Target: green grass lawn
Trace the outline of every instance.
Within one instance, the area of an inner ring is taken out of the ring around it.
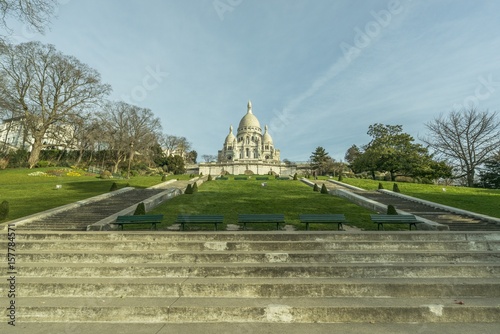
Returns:
[[[85,173],[84,171],[74,170],[81,176],[75,176],[78,174],[69,173],[72,169],[54,168],[39,168],[35,169],[12,169],[0,170],[0,202],[7,200],[10,208],[8,218],[2,222],[15,219],[26,216],[97,195],[109,192],[112,184],[116,182],[119,188],[123,188],[128,184],[133,187],[142,188],[146,188],[161,182],[161,177],[157,176],[140,176],[129,179],[100,179],[98,175]],[[39,172],[49,172],[51,176],[30,176],[30,174]],[[56,189],[56,185],[61,185],[61,189]]]
[[[165,214],[164,222],[157,227],[162,230],[173,224],[178,214],[219,214],[224,215],[224,224],[237,224],[237,214],[268,213],[283,213],[287,224],[295,225],[297,229],[305,229],[305,224],[300,224],[299,215],[303,213],[344,213],[350,225],[356,226],[365,229],[376,229],[375,224],[371,223],[369,216],[371,212],[340,198],[313,192],[312,188],[299,181],[287,180],[275,180],[259,181],[254,179],[244,180],[235,180],[231,177],[227,180],[217,180],[204,183],[196,194],[178,196],[166,202],[153,210],[151,214]],[[260,230],[267,229],[271,230],[276,228],[276,224],[248,224],[248,229]],[[310,230],[319,229],[337,229],[337,224],[310,224]],[[190,225],[186,228],[192,229],[213,230],[213,225],[204,225],[194,226]],[[267,184],[264,188],[262,182]]]
[[[496,189],[470,188],[466,187],[449,186],[407,183],[403,183],[399,182],[398,186],[402,194],[403,194],[446,205],[451,206],[470,211],[500,218],[500,190]],[[364,179],[344,178],[342,182],[368,190],[374,190],[378,189],[379,182],[383,184],[384,189],[392,190],[394,182],[384,181],[379,181]]]

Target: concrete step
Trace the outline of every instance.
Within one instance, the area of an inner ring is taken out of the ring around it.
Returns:
[[[18,243],[17,248],[20,251],[38,250],[55,251],[69,250],[88,251],[198,251],[243,251],[256,252],[260,251],[273,252],[314,251],[345,251],[364,250],[395,251],[500,251],[500,241],[459,241],[455,242],[437,241],[430,242],[424,241],[400,241],[396,242],[372,241],[358,241],[354,242],[347,240],[327,242],[321,241],[267,241],[263,242],[255,241],[242,241],[234,242],[230,241],[166,242],[136,241],[93,241],[63,240],[56,242],[52,240],[26,240]],[[7,248],[7,241],[1,241],[0,247]]]
[[[454,251],[445,252],[429,251],[409,251],[385,252],[364,250],[356,251],[320,251],[262,252],[251,252],[247,251],[233,252],[227,251],[183,252],[151,251],[101,251],[67,251],[17,251],[17,261],[24,263],[110,263],[161,263],[165,264],[178,263],[304,263],[349,263],[353,264],[358,263],[454,263],[500,263],[500,251],[478,251],[474,252]]]
[[[270,241],[274,242],[289,241],[349,241],[353,242],[362,241],[423,241],[432,242],[465,241],[469,242],[480,241],[500,241],[500,233],[484,232],[451,232],[419,231],[381,231],[359,232],[333,231],[297,231],[293,232],[285,231],[259,232],[255,231],[241,232],[222,231],[212,232],[174,232],[156,231],[152,233],[148,231],[92,232],[75,232],[21,231],[16,234],[17,241],[32,241],[36,240],[63,241],[75,240],[80,241],[135,241],[164,242],[187,241],[202,241],[206,242],[217,241],[230,241],[234,242],[251,241]]]
[[[22,277],[17,286],[17,293],[21,296],[52,297],[113,297],[117,298],[130,297],[186,297],[239,298],[285,298],[354,297],[393,298],[457,298],[461,296],[474,297],[491,297],[500,298],[500,280],[496,278],[464,278],[451,280],[447,278],[368,278],[364,279],[354,278],[310,278],[306,280],[299,278],[247,278],[243,279],[229,278],[114,278],[77,278],[73,277],[67,278],[55,277],[48,280],[42,277]],[[7,295],[7,285],[0,285],[0,295]]]
[[[175,323],[147,323],[143,322],[129,323],[112,322],[108,323],[100,322],[23,322],[17,324],[15,330],[19,333],[40,334],[55,333],[66,334],[73,333],[84,334],[107,333],[134,334],[178,334],[183,333],[196,334],[200,333],[207,334],[228,334],[232,333],[245,334],[275,334],[279,333],[296,334],[329,334],[336,333],[359,334],[459,334],[484,333],[498,333],[500,323],[466,323],[462,322],[434,323],[380,323],[376,322],[360,323],[281,323],[259,322],[227,322],[197,323],[193,322]],[[0,329],[2,333],[13,329],[6,323],[0,323]]]
[[[195,322],[203,323],[218,322],[259,322],[282,323],[365,323],[369,322],[390,323],[414,323],[469,322],[498,322],[500,298],[463,298],[459,300],[452,298],[290,298],[153,298],[108,298],[104,297],[92,298],[56,298],[45,297],[41,298],[18,298],[19,306],[18,322],[40,322],[63,321],[73,322],[118,321],[122,323],[147,322],[165,322],[172,323]]]
[[[173,264],[153,263],[133,264],[123,263],[119,264],[95,263],[24,263],[18,269],[18,276],[23,277],[186,277],[255,278],[291,278],[381,278],[402,277],[407,278],[416,277],[442,278],[446,277],[455,278],[489,278],[500,277],[500,263],[476,263],[472,264],[460,263],[455,264],[443,263],[418,264],[412,263],[364,264],[360,263],[355,265],[349,263],[345,264],[285,263],[258,263],[254,264],[238,263],[208,264]]]

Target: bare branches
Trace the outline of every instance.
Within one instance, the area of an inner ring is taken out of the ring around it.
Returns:
[[[50,128],[64,123],[74,115],[80,114],[99,103],[111,90],[111,86],[100,83],[100,76],[98,72],[83,64],[73,57],[64,55],[56,50],[53,45],[44,45],[38,42],[30,42],[8,47],[0,56],[0,75],[4,78],[0,82],[0,95],[1,107],[12,112],[14,116],[23,117],[28,131],[34,139],[29,163],[31,167],[37,162],[39,154],[44,145],[42,140]]]
[[[447,116],[442,115],[430,122],[426,124],[429,133],[428,137],[421,139],[437,153],[455,163],[467,178],[467,182],[468,186],[473,186],[474,182],[474,177],[476,168],[485,162],[494,152],[500,145],[500,124],[497,117],[499,113],[486,111],[482,112],[471,106],[469,109],[463,109],[459,111],[452,111]]]
[[[0,32],[0,44],[2,41],[2,37],[6,37],[12,32],[7,23],[7,19],[12,18],[16,19],[23,23],[27,24],[31,28],[40,33],[44,33],[46,27],[50,22],[51,18],[54,14],[57,4],[57,0],[0,0]]]

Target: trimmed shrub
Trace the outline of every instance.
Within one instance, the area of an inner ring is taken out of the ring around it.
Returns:
[[[100,173],[100,178],[103,179],[111,179],[112,177],[112,173],[108,171],[104,171]]]
[[[328,190],[325,184],[323,183],[322,187],[321,188],[321,193],[324,194],[328,194]]]
[[[394,183],[393,186],[393,192],[401,193],[400,192],[400,190],[397,183]]]
[[[380,184],[379,182],[378,189],[384,189],[384,188],[381,182]]]
[[[109,191],[112,192],[112,191],[116,191],[118,188],[118,184],[117,186],[116,182],[112,182],[114,183],[112,184]]]
[[[293,180],[298,180],[298,175],[296,172],[293,177]]]
[[[213,179],[211,175],[209,173],[207,180],[208,181],[212,181]]]
[[[9,211],[9,202],[5,200],[0,204],[0,220],[6,219],[8,217]]]
[[[142,202],[138,204],[135,210],[133,215],[145,215],[146,213],[145,204]]]
[[[184,193],[187,194],[193,194],[193,189],[191,185],[192,184],[188,184]]]
[[[319,186],[315,183],[313,189],[313,191],[317,192],[321,191],[320,190]]]
[[[161,181],[163,182],[167,181],[167,176],[165,173],[162,177]]]
[[[343,177],[342,174],[339,174],[338,179],[339,182],[343,181]]]
[[[193,194],[194,193],[198,192],[198,187],[196,182],[195,181],[192,187]]]
[[[398,214],[395,207],[392,205],[388,205],[387,210],[387,214],[390,215],[398,215]]]

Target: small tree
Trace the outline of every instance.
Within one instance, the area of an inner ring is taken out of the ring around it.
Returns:
[[[321,193],[324,194],[328,194],[328,190],[325,184],[323,183],[322,187],[321,188]]]
[[[321,191],[320,190],[319,186],[315,183],[313,189],[313,191],[317,192]]]
[[[146,213],[145,204],[142,202],[138,204],[135,210],[134,215],[145,215]]]
[[[8,217],[9,211],[9,202],[5,200],[0,204],[0,220],[6,219]]]
[[[400,190],[397,183],[394,183],[393,186],[393,192],[401,193],[400,192]]]
[[[396,208],[392,205],[388,205],[387,210],[387,214],[390,215],[398,215]]]
[[[118,188],[117,184],[115,183],[117,182],[113,182],[113,184],[111,186],[109,191],[112,192],[112,191],[116,191]]]

